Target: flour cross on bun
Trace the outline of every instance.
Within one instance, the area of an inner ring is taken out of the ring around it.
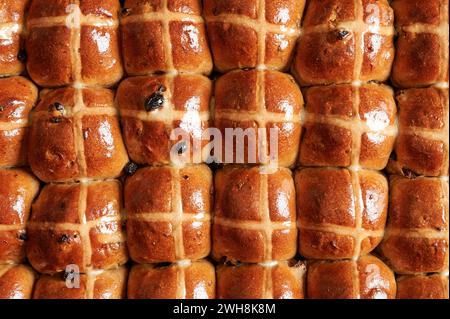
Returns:
[[[215,268],[213,264],[206,260],[190,261],[187,260],[168,265],[156,264],[134,265],[130,272],[128,283],[128,299],[215,299],[216,293],[216,277]]]
[[[33,295],[33,299],[124,299],[126,296],[127,279],[128,271],[126,267],[120,267],[116,269],[88,271],[84,274],[74,274],[79,276],[79,288],[69,288],[70,286],[75,284],[75,280],[72,281],[72,278],[66,278],[60,274],[52,275],[41,275],[36,283]]]
[[[226,167],[215,174],[215,212],[213,224],[213,244],[212,257],[217,260],[224,259],[233,262],[248,262],[253,263],[277,260],[288,260],[294,257],[296,252],[297,230],[295,222],[296,217],[295,210],[295,191],[291,172],[285,168],[280,168],[269,174],[260,173],[260,167]]]
[[[224,163],[227,160],[227,156],[232,155],[233,163],[238,163],[238,156],[242,156],[243,162],[251,164],[269,164],[270,150],[272,140],[278,142],[277,159],[277,166],[288,167],[294,165],[298,155],[301,132],[301,120],[300,113],[303,107],[303,98],[299,88],[291,76],[277,71],[235,70],[222,76],[216,81],[215,90],[215,97],[214,126],[221,131],[223,140],[222,146]],[[227,146],[226,135],[226,129],[251,129],[250,133],[254,133],[255,139],[255,150],[248,139],[244,140],[244,154],[238,154],[237,139],[231,142],[232,148]],[[261,137],[258,129],[265,129],[266,137]],[[277,140],[270,129],[278,129]],[[255,163],[249,156],[255,154]]]
[[[34,106],[38,98],[38,90],[32,82],[22,77],[11,77],[9,78],[0,78],[0,167],[19,167],[27,164],[27,158],[28,138],[30,122],[29,119],[29,114]]]
[[[122,78],[123,72],[119,47],[119,38],[118,31],[119,25],[118,14],[120,6],[118,1],[112,0],[90,0],[63,1],[33,0],[30,6],[27,23],[27,39],[26,44],[28,56],[27,70],[30,76],[38,85],[45,87],[54,87],[70,85],[83,86],[112,86]]]
[[[383,82],[389,78],[390,72],[394,57],[394,16],[387,0],[374,1],[364,0],[345,1],[341,0],[311,0],[306,10],[302,31],[293,65],[293,72],[302,86],[331,84],[354,83],[366,82],[374,80]]]
[[[435,87],[428,88],[418,88],[399,91],[397,95],[397,100],[399,108],[399,133],[396,144],[395,151],[395,156],[391,158],[388,169],[391,173],[399,175],[407,176],[411,174],[435,177],[440,176],[448,176],[449,168],[449,96],[448,89],[442,89]]]
[[[0,8],[1,12],[0,17],[0,78],[8,76],[18,75],[22,73],[24,69],[24,59],[25,57],[22,45],[24,29],[24,16],[28,0],[0,0]]]
[[[233,69],[244,68],[254,68],[286,71],[289,67],[297,39],[300,34],[300,24],[305,3],[303,0],[205,0],[204,5],[205,17],[216,69],[220,72],[224,73]]]
[[[212,198],[212,173],[206,165],[196,165],[180,168],[172,166],[150,167],[144,168],[138,171],[125,182],[125,206],[127,213],[127,227],[128,245],[131,257],[135,262],[144,263],[152,263],[173,262],[188,259],[193,260],[208,257],[210,250],[210,227]]]
[[[419,177],[412,179],[399,176],[391,176],[390,187],[390,208],[385,237],[379,247],[380,252],[392,269],[399,274],[441,273],[448,276],[449,262],[449,194],[448,177],[436,178]]]
[[[117,99],[120,110],[124,139],[131,158],[134,162],[141,164],[169,164],[176,161],[170,157],[172,148],[179,142],[180,137],[176,135],[176,140],[171,139],[172,130],[177,129],[189,138],[190,147],[189,154],[181,148],[180,155],[194,155],[190,159],[203,161],[203,152],[209,140],[209,136],[202,135],[210,125],[210,103],[212,92],[212,82],[203,75],[187,74],[179,75],[165,75],[143,76],[129,78],[123,81],[118,88]]]
[[[206,36],[204,21],[201,15],[202,8],[201,0],[160,0],[156,1],[148,0],[141,1],[131,0],[125,0],[125,9],[122,14],[121,20],[122,30],[122,46],[125,68],[129,75],[145,75],[158,72],[166,72],[170,73],[179,72],[196,73],[208,75],[212,70],[212,60]]]
[[[117,108],[114,101],[114,93],[107,89],[90,89],[62,88],[54,90],[42,92],[40,102],[32,113],[32,124],[30,135],[29,163],[34,173],[42,180],[46,182],[67,182],[94,179],[116,178],[121,175],[122,170],[129,160],[121,135]]]
[[[332,168],[307,168],[296,171],[295,182],[297,191],[299,236],[299,251],[302,256],[309,259],[351,259],[355,260],[373,250],[383,238],[388,206],[388,183],[385,177],[379,172],[366,170],[352,170]]]
[[[66,271],[68,266],[76,266],[81,274],[92,270],[111,269],[126,263],[128,259],[125,234],[123,227],[121,184],[115,180],[98,182],[86,182],[67,184],[50,184],[44,187],[32,208],[32,214],[27,229],[28,233],[27,256],[33,268],[42,273],[53,275],[57,273]]]
[[[219,265],[217,268],[217,299],[304,299],[304,293],[306,266],[303,262],[293,263],[287,262],[269,262],[271,263],[253,264],[227,265]]]
[[[323,87],[311,87],[305,93],[306,107],[303,117],[303,129],[299,160],[301,166],[330,166],[374,169],[379,170],[385,169],[392,151],[397,133],[396,118],[396,108],[392,89],[384,85],[372,84],[364,84],[360,86],[344,85],[335,85]]]
[[[392,72],[392,81],[396,86],[404,88],[421,87],[425,87],[431,85],[436,85],[448,88],[449,72],[449,0],[432,0],[428,1],[414,0],[394,0],[392,4],[396,17],[396,27],[399,34],[397,42],[396,58],[394,64]]]

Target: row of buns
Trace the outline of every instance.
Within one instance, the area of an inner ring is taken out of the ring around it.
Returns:
[[[78,277],[58,275],[54,276],[44,275],[39,276],[29,267],[24,265],[14,266],[0,266],[0,298],[49,299],[224,299],[391,299],[448,299],[448,276],[436,274],[398,277],[396,281],[391,270],[376,257],[368,255],[357,261],[312,262],[307,265],[301,262],[280,262],[269,265],[259,264],[221,265],[216,267],[206,260],[165,265],[134,265],[129,272],[123,267],[116,269],[82,274]]]
[[[168,0],[126,1],[122,9],[118,0],[60,1],[48,6],[48,0],[31,0],[20,1],[1,1],[3,13],[0,17],[0,75],[17,75],[23,71],[23,62],[27,56],[27,69],[32,79],[41,86],[50,87],[76,84],[110,86],[120,81],[125,71],[129,75],[143,75],[160,72],[185,72],[209,74],[214,67],[221,72],[242,68],[266,67],[277,70],[287,70],[293,58],[293,72],[302,85],[316,85],[376,80],[382,82],[388,79],[393,64],[392,80],[399,87],[419,87],[448,81],[448,0],[421,1],[417,0],[394,0],[391,7],[387,0],[374,1],[334,0],[311,0],[304,11],[306,1],[206,0],[195,0]],[[394,15],[398,34],[396,56],[394,50]],[[25,43],[26,52],[21,47],[21,42]],[[298,46],[294,57],[297,40]]]
[[[123,81],[119,87],[116,96],[112,90],[100,88],[63,88],[41,91],[39,102],[36,87],[23,77],[0,78],[0,144],[5,151],[0,154],[0,167],[23,166],[28,162],[36,175],[45,182],[63,182],[80,180],[84,178],[97,179],[118,177],[129,160],[141,165],[168,164],[172,163],[171,150],[178,141],[171,136],[172,130],[179,129],[192,146],[187,153],[191,161],[200,153],[200,162],[219,160],[209,155],[213,129],[217,129],[222,135],[222,163],[231,155],[235,163],[239,154],[236,140],[230,145],[226,144],[227,128],[248,130],[255,132],[255,140],[272,137],[272,128],[278,128],[278,165],[286,167],[300,166],[317,167],[357,167],[380,170],[387,166],[391,173],[406,175],[411,172],[417,175],[432,176],[448,176],[449,145],[448,141],[449,113],[448,90],[435,87],[403,90],[395,94],[399,109],[397,122],[397,111],[393,90],[383,84],[365,84],[360,86],[340,85],[310,88],[304,92],[305,103],[301,91],[290,76],[276,71],[232,71],[214,82],[201,75],[162,75],[130,78]],[[265,162],[271,153],[267,142],[254,147],[249,140],[243,140],[243,163]],[[267,157],[249,157],[254,151]],[[149,107],[149,100],[159,104],[156,108]]]
[[[81,272],[113,268],[127,263],[129,254],[133,261],[145,264],[201,259],[210,255],[217,261],[256,263],[293,259],[298,253],[304,258],[318,260],[357,259],[375,249],[397,274],[416,274],[448,271],[449,196],[448,183],[444,178],[411,178],[391,176],[389,191],[387,179],[380,173],[366,170],[356,171],[333,168],[307,168],[296,171],[294,178],[290,170],[283,168],[263,174],[258,167],[229,167],[216,171],[214,179],[207,165],[195,165],[182,168],[167,166],[142,168],[126,179],[122,196],[122,186],[118,180],[93,181],[69,184],[47,184],[32,205],[38,186],[36,179],[22,169],[0,170],[0,263],[19,263],[24,261],[26,255],[33,268],[42,273],[53,274],[64,271],[66,265],[77,264]]]

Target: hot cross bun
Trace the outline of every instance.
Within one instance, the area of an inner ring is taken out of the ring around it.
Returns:
[[[380,170],[385,168],[392,152],[397,131],[396,122],[396,108],[392,89],[384,85],[370,84],[366,84],[359,86],[343,85],[320,87],[313,87],[307,90],[305,95],[306,103],[306,110],[303,124],[304,130],[301,143],[299,160],[302,166],[322,166],[359,167]]]
[[[202,11],[201,0],[126,0],[121,19],[122,29],[122,46],[125,68],[129,75],[142,75],[159,72],[170,72],[174,71],[207,74],[212,71],[212,60],[206,36],[205,25],[201,15]]]
[[[430,0],[426,1],[416,0],[394,0],[392,3],[396,18],[396,26],[399,34],[396,45],[396,56],[392,73],[392,81],[396,86],[406,88],[427,86],[438,83],[446,83],[448,88],[449,70],[449,0]]]
[[[181,168],[167,166],[143,168],[127,179],[125,186],[125,206],[127,213],[127,235],[130,255],[133,260],[140,263],[171,262],[187,259],[198,259],[208,256],[210,251],[210,226],[212,198],[212,173],[206,165],[200,165]]]
[[[53,276],[47,275],[42,275],[36,283],[34,292],[33,299],[124,299],[126,295],[127,276],[128,272],[127,268],[123,267],[116,268],[118,269],[95,271],[89,271],[85,274],[77,274],[69,277],[58,274]],[[77,278],[73,276],[80,275]]]
[[[222,161],[229,163],[267,163],[275,151],[279,166],[287,167],[295,164],[298,153],[301,132],[300,113],[303,107],[303,98],[299,88],[291,76],[277,71],[238,70],[227,73],[217,80],[215,86],[215,108],[214,119],[215,127],[221,131],[223,140],[223,152]],[[238,139],[231,140],[233,148],[227,147],[227,129],[237,129],[248,130],[248,134],[255,137],[253,146],[247,139],[243,141],[243,152],[238,151]],[[278,149],[270,150],[273,141],[278,141]],[[278,131],[278,139],[275,139],[271,129]],[[264,138],[263,132],[267,132]],[[260,133],[258,129],[263,129]]]
[[[216,293],[216,278],[214,265],[205,260],[195,261],[196,262],[185,261],[169,265],[160,264],[134,265],[130,272],[128,283],[128,299],[215,299]]]
[[[325,168],[312,168],[297,171],[295,178],[297,194],[297,204],[299,231],[299,251],[302,256],[311,259],[340,259],[351,258],[356,259],[360,256],[368,253],[374,249],[383,238],[388,206],[388,183],[386,179],[381,173],[374,171],[354,171],[345,169]]]
[[[90,89],[63,88],[41,93],[41,100],[32,113],[32,124],[29,141],[29,163],[34,173],[42,180],[46,182],[62,182],[82,180],[87,178],[92,179],[114,178],[119,176],[128,161],[128,156],[122,139],[118,116],[118,110],[114,101],[114,93],[107,89]]]
[[[0,167],[22,166],[27,163],[28,134],[30,125],[29,114],[36,102],[38,97],[38,91],[34,84],[22,77],[11,77],[9,78],[0,79]]]
[[[448,89],[431,88],[419,88],[400,91],[397,95],[397,99],[399,108],[399,133],[396,144],[395,153],[388,167],[391,172],[400,175],[408,175],[412,174],[430,176],[448,176],[449,168],[449,98]]]
[[[31,299],[34,285],[37,276],[30,266],[23,265],[0,265],[0,299]]]
[[[214,58],[215,68],[220,72],[225,72],[239,68],[265,68],[279,70],[288,70],[297,39],[300,33],[300,24],[305,3],[303,0],[207,0],[204,2],[208,33]]]
[[[27,65],[28,73],[35,82],[41,86],[48,87],[53,87],[69,85],[110,86],[119,81],[123,74],[119,44],[118,28],[119,24],[118,15],[120,6],[119,1],[113,0],[32,0],[27,20],[27,32],[26,47],[28,55]]]
[[[91,270],[114,268],[127,262],[127,249],[125,239],[123,220],[121,213],[122,203],[120,182],[112,180],[100,182],[86,182],[71,184],[50,184],[43,188],[40,195],[32,208],[32,214],[27,229],[28,234],[27,251],[27,257],[34,269],[44,274],[53,274],[64,271],[68,266],[77,268],[79,272],[84,273]]]
[[[448,276],[437,274],[432,275],[403,276],[402,276],[397,279],[397,299],[449,299],[449,280]]]
[[[29,218],[32,202],[39,190],[39,184],[38,180],[26,171],[19,169],[0,169],[0,264],[20,263],[24,261],[25,257],[25,246],[27,238],[26,227]]]
[[[26,59],[26,55],[22,45],[22,36],[24,28],[24,16],[29,0],[0,0],[0,77],[5,76],[9,76],[21,74],[24,69],[24,63]]]
[[[390,268],[385,265],[382,261],[375,257],[367,254],[356,261],[347,260],[337,261],[317,261],[308,265],[307,280],[307,297],[311,299],[395,299],[396,295],[396,283],[394,275]]]
[[[213,227],[213,244],[212,257],[218,260],[223,258],[230,261],[251,262],[262,262],[274,260],[288,260],[295,256],[297,249],[296,245],[297,237],[295,203],[295,191],[291,171],[285,168],[280,168],[273,172],[262,172],[260,167],[247,168],[235,167],[224,167],[226,168],[215,173],[215,211]]]
[[[304,299],[304,277],[307,269],[303,263],[291,264],[287,262],[276,262],[268,264],[243,264],[235,266],[231,265],[221,265],[217,267],[217,298],[222,299]]]
[[[401,274],[412,274],[448,271],[449,263],[449,193],[448,180],[437,178],[428,178],[422,177],[411,179],[392,175],[390,183],[390,209],[388,222],[384,239],[379,248],[383,257],[395,272]]]
[[[117,98],[120,110],[125,142],[131,158],[134,162],[141,164],[168,164],[175,161],[170,155],[173,147],[178,148],[176,154],[200,156],[198,161],[192,157],[192,162],[203,162],[202,149],[207,143],[210,136],[201,136],[209,126],[210,118],[210,104],[212,84],[209,79],[201,75],[156,75],[147,77],[135,77],[124,80],[118,89]],[[189,142],[185,149],[178,144],[180,136],[173,136],[177,139],[171,140],[172,129],[178,129]]]
[[[394,57],[394,18],[393,11],[387,0],[311,0],[306,10],[303,22],[303,30],[294,60],[293,71],[302,86],[337,83],[366,82],[371,80],[386,81],[389,77]]]

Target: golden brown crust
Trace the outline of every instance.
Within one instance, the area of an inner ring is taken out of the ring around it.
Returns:
[[[306,272],[306,268],[304,264],[300,262],[291,266],[288,262],[279,262],[273,265],[251,264],[242,264],[237,266],[221,265],[217,266],[217,299],[304,299],[304,277]]]
[[[427,275],[407,276],[403,276],[397,279],[397,299],[449,299],[449,280],[448,276],[444,276],[437,274],[433,275]]]
[[[126,181],[125,190],[125,206],[128,215],[127,226],[127,236],[130,255],[133,260],[140,263],[173,262],[180,260],[189,259],[193,260],[208,257],[210,250],[210,226],[212,198],[212,173],[206,165],[199,165],[180,168],[166,166],[160,167],[149,167],[140,170]]]
[[[29,0],[17,0],[13,1],[7,0],[0,0],[0,77],[17,75],[21,74],[24,69],[24,64],[23,64],[25,56],[22,50],[24,23],[24,16]]]
[[[18,169],[7,169],[9,170],[0,169],[0,264],[20,263],[24,261],[25,257],[26,225],[28,221],[32,202],[39,190],[39,183],[37,179],[26,171]]]
[[[33,80],[41,86],[50,87],[63,86],[73,84],[84,84],[92,86],[112,86],[120,80],[123,74],[120,52],[119,53],[118,16],[120,5],[118,1],[110,0],[77,1],[73,0],[56,1],[36,0],[31,2],[27,22],[28,34],[26,44],[28,55],[27,69]]]
[[[300,37],[296,55],[294,59],[293,71],[301,85],[314,85],[348,83],[356,81],[368,81],[372,80],[383,81],[388,79],[394,57],[394,30],[393,23],[394,19],[393,12],[387,0],[378,1],[370,0],[359,1],[339,0],[311,0],[306,11],[303,24],[304,30]]]
[[[390,183],[390,212],[385,237],[379,248],[383,256],[394,271],[400,274],[412,274],[448,271],[449,247],[448,237],[449,233],[449,193],[448,182],[437,178],[422,178],[410,179],[398,176],[392,176]]]
[[[42,275],[36,283],[33,299],[124,299],[126,296],[126,287],[128,270],[124,266],[116,269],[97,272],[89,272],[86,274],[81,274],[79,278],[74,280],[75,277],[67,277],[66,279],[60,274],[52,276],[46,275]]]
[[[126,12],[122,17],[122,46],[125,68],[129,75],[144,75],[152,73],[176,71],[198,73],[208,75],[212,69],[212,59],[207,40],[204,22],[201,16],[201,0],[162,0],[158,1],[150,0],[143,1],[125,1]]]
[[[223,258],[227,260],[245,262],[261,262],[275,260],[287,260],[293,258],[296,253],[297,230],[295,223],[295,191],[291,171],[282,167],[271,173],[262,173],[259,167],[249,168],[228,167],[215,173],[215,213],[213,227],[213,247],[212,256],[217,260]]]
[[[36,275],[32,268],[28,266],[24,265],[0,265],[0,299],[31,299],[33,290],[34,283],[36,279]]]
[[[311,299],[395,299],[396,293],[396,281],[393,273],[382,261],[375,257],[367,254],[356,261],[335,261],[331,262],[321,261],[311,263],[308,267],[307,280],[307,297]]]
[[[151,264],[145,265],[134,265],[131,270],[128,283],[128,299],[215,299],[216,291],[216,282],[214,266],[209,262],[205,260],[192,262],[186,261],[182,263],[172,264],[168,266]]]
[[[183,156],[200,154],[208,140],[202,140],[202,134],[210,125],[210,116],[209,112],[212,86],[212,82],[207,78],[201,75],[161,75],[159,76],[135,77],[124,80],[120,85],[117,94],[117,99],[120,110],[125,142],[131,158],[134,162],[142,164],[168,164],[172,162],[170,152],[173,146],[178,143],[180,136],[176,136],[176,140],[171,140],[171,130],[178,129],[190,146]],[[161,99],[162,105],[154,104],[148,105],[148,100],[156,98]]]
[[[42,180],[46,182],[75,181],[85,178],[95,179],[114,178],[119,176],[128,161],[128,156],[121,135],[117,108],[114,102],[114,95],[112,91],[105,89],[86,89],[64,88],[41,93],[41,100],[33,112],[33,120],[30,135],[29,162],[34,173]]]
[[[448,82],[449,36],[448,30],[449,26],[449,5],[448,0],[432,0],[428,1],[412,0],[393,0],[392,6],[396,15],[396,26],[399,33],[397,41],[397,51],[392,73],[392,81],[396,86],[406,88],[419,87],[423,87],[442,82]]]
[[[299,241],[299,251],[302,256],[311,259],[334,259],[356,258],[373,250],[383,238],[385,222],[387,217],[388,199],[388,184],[386,178],[380,173],[373,171],[351,171],[344,169],[303,169],[296,172],[295,181],[297,193],[297,200],[298,220],[300,232]]]
[[[224,73],[233,69],[263,67],[276,70],[287,70],[290,64],[296,41],[300,32],[300,23],[305,3],[305,0],[263,0],[259,1],[253,0],[230,1],[226,0],[205,0],[204,5],[205,17],[216,69],[220,72]]]
[[[313,87],[306,90],[305,98],[306,102],[306,111],[300,151],[299,161],[302,166],[322,166],[359,167],[380,170],[386,166],[393,147],[396,135],[396,108],[392,89],[384,85],[370,84],[365,84],[359,87],[354,87],[350,85],[342,85],[322,87]]]
[[[277,71],[236,70],[228,73],[217,80],[215,86],[215,127],[221,131],[223,139],[223,161],[237,163],[265,163],[269,161],[270,143],[273,136],[269,129],[278,128],[278,165],[284,167],[293,166],[297,157],[301,132],[300,113],[303,107],[303,98],[300,90],[291,76]],[[236,137],[232,144],[234,148],[230,149],[226,144],[226,129],[240,129],[245,130],[251,128],[250,133],[255,135],[255,147],[246,139],[243,143],[243,154],[237,150],[238,142]],[[267,136],[267,143],[263,146],[258,145],[259,134],[258,129],[266,128]]]
[[[28,80],[22,77],[11,77],[0,80],[0,167],[21,166],[26,165],[27,161],[27,151],[29,123],[29,113],[36,103],[38,96],[38,91],[34,84]]]
[[[432,88],[424,88],[410,89],[401,91],[397,94],[397,98],[399,109],[399,133],[396,144],[395,151],[395,157],[391,159],[388,168],[391,173],[402,175],[408,175],[411,171],[417,175],[432,176],[447,176],[449,171],[449,141],[448,137],[449,123],[449,98],[448,89]]]
[[[122,208],[121,187],[119,181],[106,181],[104,182],[88,182],[72,184],[52,184],[45,186],[33,207],[31,218],[28,224],[28,232],[27,257],[33,267],[41,273],[52,274],[66,270],[67,265],[77,265],[82,273],[92,269],[109,269],[125,263],[128,257],[124,231],[122,227],[121,206]]]

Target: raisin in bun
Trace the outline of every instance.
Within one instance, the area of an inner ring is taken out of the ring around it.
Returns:
[[[212,60],[206,36],[205,25],[201,15],[202,11],[201,0],[162,0],[158,1],[150,0],[126,0],[122,12],[121,24],[122,42],[122,47],[125,69],[129,75],[142,75],[160,72],[172,72],[176,71],[209,75],[212,69]]]
[[[113,0],[82,0],[78,1],[68,0],[32,0],[27,20],[27,31],[26,46],[28,55],[27,68],[30,76],[38,85],[46,87],[53,87],[64,86],[72,84],[94,86],[112,86],[120,80],[123,74],[121,58],[119,50],[119,22],[118,15],[120,7],[119,1]]]
[[[29,0],[0,0],[0,77],[7,76],[17,75],[21,74],[24,69],[24,63],[26,59],[26,54],[22,46],[24,26],[24,16]]]
[[[32,113],[32,124],[29,141],[29,163],[34,173],[42,180],[46,182],[70,182],[85,179],[101,179],[118,177],[129,160],[122,138],[119,121],[118,110],[114,101],[114,93],[107,89],[90,89],[62,88],[41,93],[41,100]]]
[[[262,171],[261,167],[227,167],[215,173],[215,208],[213,228],[213,244],[212,257],[218,260],[224,259],[229,261],[252,262],[263,262],[275,260],[289,260],[295,256],[297,249],[297,236],[295,202],[295,190],[291,171],[285,168],[280,168],[270,173]]]
[[[221,265],[217,267],[217,299],[304,299],[304,278],[306,271],[306,266],[300,262],[293,264],[286,262],[273,262],[264,264]]]
[[[32,295],[33,289],[34,284],[37,277],[35,271],[30,267],[26,265],[0,265],[0,299],[31,299]]]
[[[128,270],[124,267],[110,270],[90,271],[84,274],[66,275],[57,274],[52,276],[48,275],[42,275],[36,283],[33,295],[33,299],[124,299],[126,295],[127,276]]]
[[[117,181],[99,181],[68,184],[50,184],[43,188],[40,195],[32,207],[32,213],[28,226],[27,257],[33,268],[42,273],[53,274],[64,271],[74,265],[83,273],[92,270],[98,270],[114,268],[127,262],[128,258],[122,214],[121,184]]]
[[[396,86],[406,88],[419,87],[423,87],[439,83],[445,83],[448,88],[449,70],[449,0],[430,0],[426,1],[416,0],[393,0],[392,5],[396,18],[396,26],[398,33],[398,38],[396,44],[396,56],[392,73],[392,81]]]
[[[9,78],[0,79],[0,167],[23,166],[27,164],[27,158],[28,138],[30,122],[29,119],[29,114],[36,102],[38,97],[38,90],[32,82],[22,77],[11,77]]]
[[[448,272],[449,262],[449,191],[448,180],[437,178],[430,178],[420,177],[412,179],[399,176],[392,176],[390,183],[390,209],[388,222],[384,239],[379,247],[382,255],[394,271],[399,274],[413,274],[439,272]]]
[[[401,276],[397,280],[397,299],[449,299],[449,280],[448,276],[437,274],[433,274],[431,275]]]
[[[204,5],[205,17],[207,24],[208,34],[214,58],[215,68],[220,72],[224,73],[236,68],[255,68],[255,67],[286,71],[289,67],[297,39],[300,33],[300,24],[305,4],[305,0],[267,0],[263,1],[247,0],[205,0]]]
[[[307,297],[310,299],[395,299],[396,293],[396,283],[394,273],[382,261],[375,257],[367,254],[356,261],[347,260],[335,261],[316,261],[308,265],[307,282]]]
[[[367,170],[354,171],[345,169],[327,168],[308,168],[296,171],[295,180],[297,195],[297,203],[299,234],[299,251],[302,256],[311,259],[327,259],[334,260],[351,258],[355,259],[372,251],[380,242],[383,238],[388,206],[388,183],[385,177],[379,172]]]
[[[215,299],[216,293],[216,278],[214,265],[204,259],[199,261],[184,261],[169,265],[159,264],[137,264],[133,266],[130,272],[128,283],[128,299]]]
[[[25,249],[27,237],[26,230],[26,226],[29,218],[32,202],[39,190],[39,183],[37,179],[25,170],[17,169],[0,169],[0,264],[5,264],[20,263],[24,261],[26,252]]]
[[[397,132],[396,119],[396,107],[392,89],[384,85],[372,84],[364,84],[360,86],[342,85],[309,88],[305,94],[306,106],[299,160],[301,166],[320,166],[357,167],[380,170],[385,169],[393,148]]]
[[[428,88],[416,88],[399,91],[397,95],[397,100],[399,108],[399,121],[398,136],[395,148],[395,154],[390,161],[388,168],[389,172],[399,175],[408,175],[412,174],[428,176],[448,176],[449,168],[449,98],[448,89],[442,89],[435,87]]]
[[[208,256],[210,252],[211,241],[210,232],[212,196],[212,173],[206,165],[198,165],[181,168],[167,166],[143,168],[127,179],[125,186],[125,206],[127,213],[127,231],[128,245],[131,257],[135,262],[144,263],[173,262],[186,259],[200,259]]]
[[[274,161],[270,155],[274,155],[277,166],[288,167],[294,165],[297,158],[301,132],[300,113],[303,107],[303,98],[300,90],[295,81],[290,75],[276,71],[236,70],[223,75],[215,83],[215,101],[214,126],[221,131],[223,139],[222,149],[223,153],[222,161],[228,163],[248,163],[252,164],[259,163],[266,164]],[[255,137],[253,143],[248,139],[242,139],[240,143],[237,137],[232,142],[230,146],[226,144],[227,129],[235,129],[232,133],[238,133],[237,129],[241,129],[251,137]],[[243,153],[238,150],[239,144],[243,144]],[[278,142],[278,149],[273,143]]]
[[[371,80],[386,81],[389,77],[394,57],[394,18],[393,11],[389,4],[388,0],[373,1],[369,0],[311,0],[305,12],[303,23],[303,32],[299,39],[297,50],[293,65],[293,72],[302,86],[314,85],[366,82]]]
[[[120,109],[124,138],[130,156],[133,161],[140,164],[169,164],[177,160],[170,157],[172,148],[182,147],[178,144],[180,137],[185,137],[186,149],[177,150],[177,155],[185,156],[189,155],[200,156],[199,162],[204,160],[202,154],[208,140],[202,140],[202,134],[210,125],[210,106],[212,83],[209,79],[201,75],[183,74],[181,75],[159,75],[129,78],[123,81],[118,88],[117,99]],[[178,129],[176,139],[171,139],[171,134],[174,129]]]

